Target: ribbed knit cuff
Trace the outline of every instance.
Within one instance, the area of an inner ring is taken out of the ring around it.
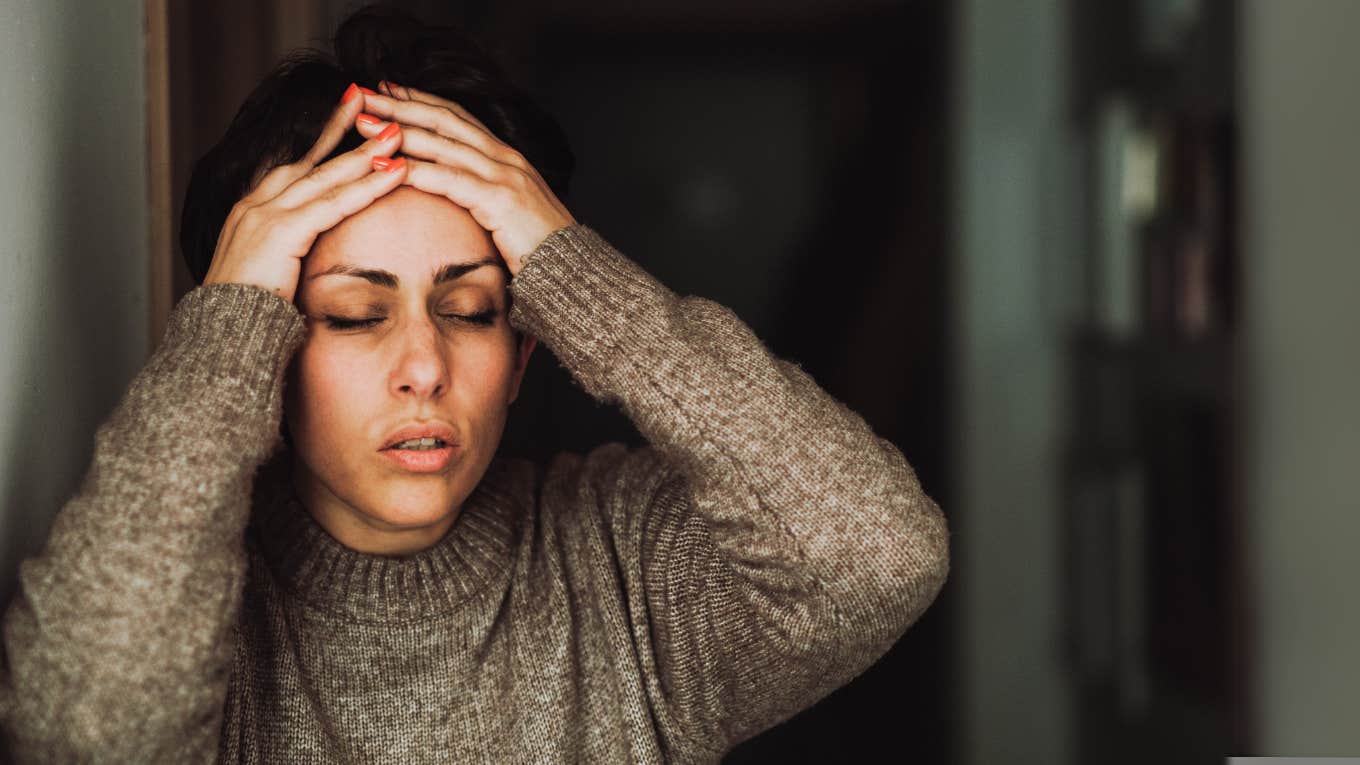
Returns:
[[[514,302],[508,319],[512,326],[540,338],[575,376],[584,388],[598,399],[607,400],[614,387],[607,381],[637,361],[638,355],[627,348],[648,333],[648,320],[662,320],[661,312],[676,299],[675,294],[584,224],[576,224],[553,231],[531,254],[509,286]]]
[[[177,376],[190,383],[205,382],[227,378],[237,381],[249,390],[265,392],[280,379],[291,357],[305,337],[305,321],[295,306],[263,288],[241,284],[214,284],[196,287],[182,298],[170,315],[165,335],[153,363],[159,366],[174,366]]]
[[[305,321],[295,306],[261,287],[239,284],[216,284],[198,287],[185,295],[171,312],[163,340],[131,386],[125,404],[115,416],[142,420],[157,433],[156,439],[193,438],[209,444],[218,454],[246,455],[248,463],[262,460],[276,447],[283,404],[284,373],[291,357],[306,337]]]

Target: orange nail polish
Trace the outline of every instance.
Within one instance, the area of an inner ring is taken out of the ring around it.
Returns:
[[[372,160],[372,165],[374,169],[389,172],[398,172],[405,164],[405,157],[399,157],[393,158],[385,157],[374,157]]]
[[[376,140],[380,141],[386,141],[391,139],[397,135],[400,129],[397,123],[395,121],[377,135]]]
[[[341,104],[348,103],[358,96],[360,91],[357,85],[352,82],[342,95]]]
[[[367,113],[360,113],[357,117],[357,121],[364,124],[372,125],[381,124],[383,120]]]
[[[364,93],[368,95],[380,95],[375,91],[366,87],[360,86],[360,90]]]

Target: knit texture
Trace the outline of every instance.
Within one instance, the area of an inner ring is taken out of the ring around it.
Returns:
[[[649,442],[637,450],[612,442],[584,454],[561,453],[545,466],[497,455],[445,538],[413,556],[387,557],[357,553],[331,538],[299,503],[289,481],[290,455],[278,436],[284,371],[306,332],[297,308],[263,289],[242,285],[199,286],[176,305],[164,340],[96,437],[94,459],[78,492],[60,511],[42,555],[21,563],[19,591],[4,617],[0,675],[0,728],[19,762],[717,762],[730,748],[807,708],[873,665],[934,600],[948,572],[948,532],[943,516],[901,453],[794,364],[774,357],[732,311],[704,298],[677,296],[583,224],[550,234],[512,281],[511,325],[540,338],[591,397],[621,407]]]

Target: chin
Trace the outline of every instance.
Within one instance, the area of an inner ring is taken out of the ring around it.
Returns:
[[[457,514],[463,499],[454,495],[442,486],[435,490],[422,491],[418,489],[393,492],[371,505],[367,514],[384,523],[397,528],[415,529],[434,525]]]
[[[366,513],[373,519],[380,522],[392,530],[416,530],[431,527],[447,520],[457,512],[456,508],[451,511],[447,508],[412,508],[408,507],[401,508],[383,509]]]

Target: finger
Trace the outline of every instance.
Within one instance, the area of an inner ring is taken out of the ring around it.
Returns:
[[[407,125],[402,128],[402,152],[406,155],[468,169],[488,180],[494,180],[510,167],[492,159],[471,145],[451,140],[421,128]],[[362,135],[376,135],[383,129],[381,122],[374,124],[361,122],[357,126]]]
[[[352,83],[341,97],[340,102],[333,111],[313,145],[303,157],[295,162],[275,167],[265,174],[248,197],[256,204],[273,199],[296,180],[308,173],[337,147],[343,139],[351,123],[364,107],[365,90]]]
[[[504,188],[466,169],[421,160],[408,157],[405,183],[422,191],[443,196],[470,211],[484,210],[495,201],[495,194]]]
[[[366,94],[352,82],[342,97],[341,102],[331,115],[317,140],[301,162],[310,168],[319,164],[340,144],[354,118],[363,111]]]
[[[379,95],[368,99],[369,111],[408,126],[420,127],[434,134],[475,148],[494,161],[519,169],[546,185],[539,173],[522,154],[493,136],[466,122],[462,118],[446,109],[419,102],[396,100]]]
[[[372,170],[372,158],[378,156],[392,156],[403,144],[403,130],[394,122],[381,130],[358,147],[318,166],[297,180],[274,199],[271,203],[283,209],[292,209],[307,203],[338,185],[364,176]]]
[[[425,103],[434,106],[448,109],[479,128],[488,134],[492,132],[466,108],[455,102],[430,93],[407,86],[395,84],[384,80],[380,85],[380,89],[395,98]]]
[[[289,225],[296,226],[308,236],[317,236],[335,226],[348,217],[362,210],[403,183],[408,173],[409,161],[401,157],[393,159],[379,157],[368,161],[387,161],[388,169],[373,169],[363,177],[331,187],[319,196],[289,212]]]
[[[371,114],[407,125],[419,127],[476,147],[489,156],[499,159],[506,150],[512,150],[488,131],[446,108],[412,100],[403,100],[380,95],[368,97],[366,108]]]
[[[425,159],[430,159],[447,164],[465,166],[489,180],[496,181],[508,168],[517,169],[527,174],[545,188],[547,183],[527,159],[510,147],[505,147],[492,156],[469,144],[449,138],[423,128],[405,125],[403,131],[403,153]],[[386,123],[376,121],[367,123],[362,114],[356,127],[362,135],[376,135]]]
[[[464,107],[457,103],[431,93],[407,86],[399,85],[383,80],[379,87],[393,97],[410,101],[415,101],[450,110],[463,119],[471,123],[484,132],[497,147],[504,147],[486,153],[501,163],[517,167],[528,172],[546,185],[541,176],[533,165],[516,150],[503,141],[483,123]]]

